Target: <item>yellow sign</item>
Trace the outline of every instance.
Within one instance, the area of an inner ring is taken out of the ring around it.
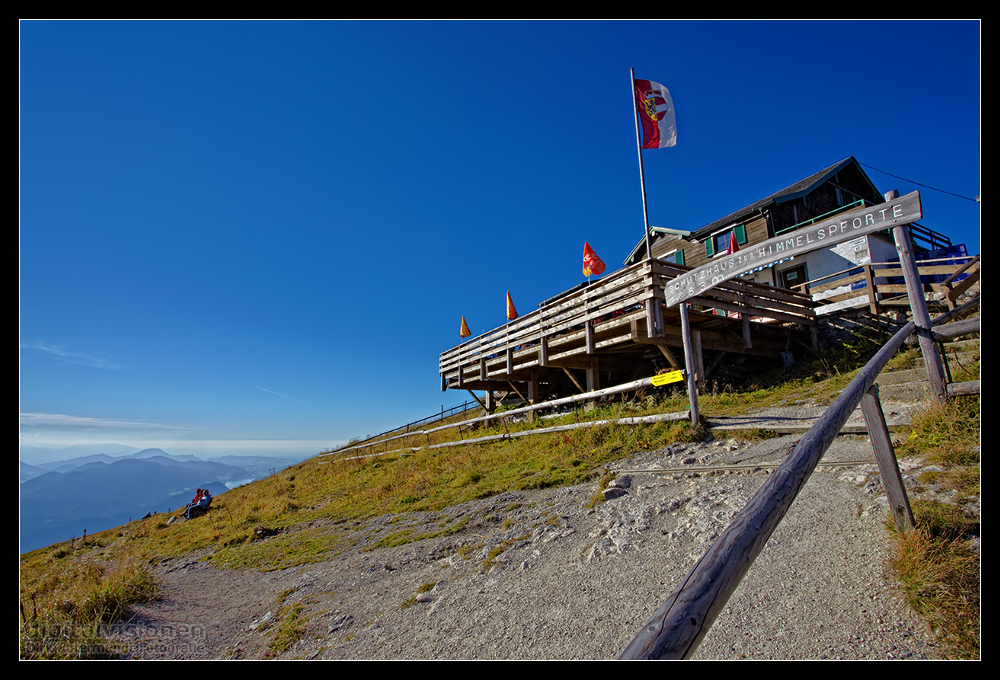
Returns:
[[[677,370],[666,373],[657,375],[652,378],[652,385],[657,386],[661,386],[676,382],[684,381],[684,375],[683,371]]]

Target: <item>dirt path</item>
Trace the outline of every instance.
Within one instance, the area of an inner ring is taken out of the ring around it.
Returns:
[[[268,573],[219,570],[193,557],[165,562],[158,570],[166,598],[141,608],[120,638],[131,642],[132,658],[272,658],[274,640],[289,641],[280,658],[351,659],[607,659],[616,657],[714,539],[766,479],[766,472],[654,475],[652,468],[779,461],[793,439],[785,437],[748,446],[727,442],[671,446],[659,451],[636,455],[616,466],[630,482],[625,494],[591,509],[586,507],[597,485],[500,495],[433,513],[417,513],[379,518],[354,529],[358,547],[345,548],[324,562]],[[900,604],[884,571],[888,541],[884,498],[873,463],[818,468],[696,653],[702,659],[878,659],[925,658],[929,650],[923,628]],[[410,527],[416,536],[440,532],[442,526],[463,527],[450,535],[367,552],[360,547]],[[867,438],[840,436],[825,459],[851,461],[872,457]],[[281,633],[279,623],[290,614],[294,617]]]

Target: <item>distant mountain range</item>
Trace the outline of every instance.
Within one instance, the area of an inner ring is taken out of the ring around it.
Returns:
[[[287,459],[246,456],[227,456],[207,462],[191,455],[175,456],[158,449],[147,449],[124,456],[98,454],[34,464],[20,463],[20,551],[25,552],[48,545],[123,524],[151,513],[166,512],[189,503],[197,488],[207,488],[216,496],[235,486],[265,477],[290,465]]]

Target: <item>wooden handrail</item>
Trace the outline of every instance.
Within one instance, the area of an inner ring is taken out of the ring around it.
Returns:
[[[878,375],[895,352],[916,329],[911,321],[894,335],[849,384],[806,435],[802,437],[785,460],[695,565],[678,587],[625,648],[619,659],[681,659],[690,658],[787,511],[827,449],[873,384]]]

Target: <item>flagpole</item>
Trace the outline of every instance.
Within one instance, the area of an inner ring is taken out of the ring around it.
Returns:
[[[633,110],[635,122],[636,137],[641,189],[647,257],[652,258],[651,242],[646,193],[644,179],[644,170],[641,149],[642,149],[638,113],[638,103],[636,100],[634,78],[634,68],[630,68],[631,94],[633,101]]]

